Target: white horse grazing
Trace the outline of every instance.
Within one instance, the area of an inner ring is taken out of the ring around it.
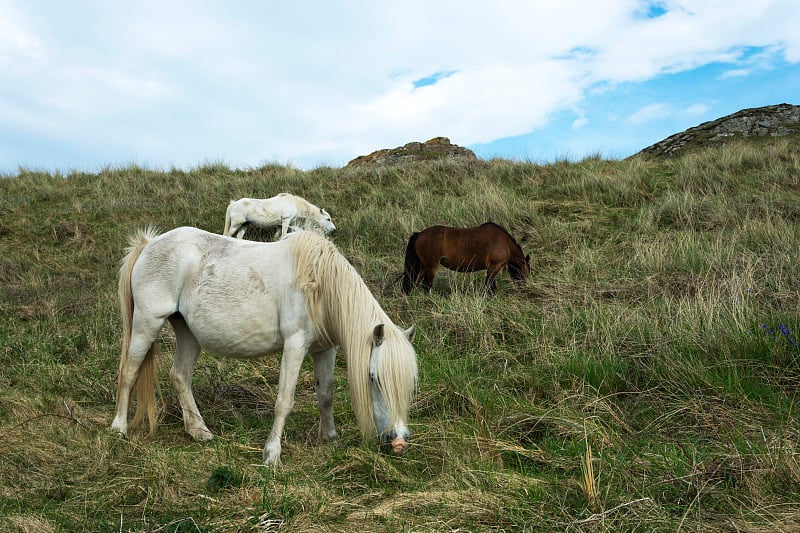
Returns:
[[[268,243],[234,239],[184,226],[158,236],[152,228],[133,235],[120,271],[119,292],[123,326],[122,350],[115,416],[110,428],[125,435],[128,428],[128,408],[132,390],[136,384],[137,410],[131,425],[138,425],[147,413],[151,433],[156,428],[154,358],[159,330],[168,319],[176,334],[176,349],[170,376],[177,390],[186,431],[196,440],[209,440],[213,437],[199,412],[192,393],[192,374],[201,348],[226,357],[255,358],[283,350],[272,431],[264,448],[264,463],[279,463],[284,422],[293,406],[295,389],[303,357],[312,354],[320,416],[319,436],[322,440],[337,438],[332,412],[334,361],[338,344],[346,355],[351,400],[362,434],[377,433],[383,446],[391,446],[395,453],[403,452],[408,443],[407,415],[417,376],[416,356],[412,343],[415,327],[402,332],[387,316],[356,271],[329,240],[312,232],[296,231],[280,241]]]
[[[263,228],[281,226],[281,238],[288,233],[290,225],[295,223],[299,218],[304,221],[304,229],[321,228],[324,233],[331,233],[336,229],[327,211],[312,204],[303,198],[287,193],[282,193],[267,199],[244,198],[231,201],[226,211],[225,224],[223,235],[243,238],[248,223]]]

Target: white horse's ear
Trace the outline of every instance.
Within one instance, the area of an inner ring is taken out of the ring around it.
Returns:
[[[412,325],[412,326],[405,330],[403,330],[403,334],[407,337],[410,342],[413,342],[415,335],[416,329],[416,325]]]
[[[374,347],[378,347],[383,343],[384,339],[384,324],[379,324],[374,327],[373,333],[373,343]]]

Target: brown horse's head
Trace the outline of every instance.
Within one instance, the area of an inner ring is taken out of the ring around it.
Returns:
[[[519,257],[515,256],[510,259],[508,263],[508,271],[511,278],[520,283],[524,282],[530,274],[530,266],[529,262],[530,256],[529,254],[523,257],[520,255]]]

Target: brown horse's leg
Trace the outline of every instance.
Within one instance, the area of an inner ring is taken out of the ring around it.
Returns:
[[[488,294],[493,295],[496,290],[496,278],[497,274],[501,271],[504,265],[502,264],[490,264],[487,268],[487,275],[485,283],[486,290]]]
[[[427,292],[431,291],[437,268],[435,266],[430,268],[426,268],[423,272],[422,287]]]

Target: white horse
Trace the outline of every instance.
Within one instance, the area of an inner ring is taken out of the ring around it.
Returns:
[[[293,406],[295,389],[303,357],[312,354],[320,416],[319,439],[325,440],[337,438],[333,417],[333,372],[337,345],[342,347],[347,359],[347,373],[351,400],[362,434],[378,434],[381,444],[399,453],[406,449],[410,432],[405,423],[417,376],[416,356],[412,343],[415,327],[402,331],[392,323],[355,270],[330,241],[312,232],[298,231],[275,243],[238,240],[184,226],[158,236],[153,229],[141,230],[132,238],[120,271],[119,293],[123,327],[122,349],[115,416],[110,429],[125,434],[128,428],[128,409],[132,388],[136,385],[137,409],[131,426],[137,426],[147,414],[151,433],[156,428],[154,356],[160,329],[168,319],[176,334],[176,349],[170,376],[178,393],[185,429],[195,440],[209,440],[213,437],[199,412],[192,393],[192,374],[201,348],[225,357],[254,358],[283,350],[272,431],[264,448],[264,463],[280,463],[281,441],[285,420]]]
[[[300,219],[304,221],[306,230],[318,227],[326,234],[332,232],[336,229],[328,212],[324,209],[318,207],[301,197],[287,193],[281,193],[268,199],[262,199],[244,198],[231,201],[226,211],[223,235],[243,238],[248,223],[263,228],[281,226],[281,238],[288,233],[290,226]]]

